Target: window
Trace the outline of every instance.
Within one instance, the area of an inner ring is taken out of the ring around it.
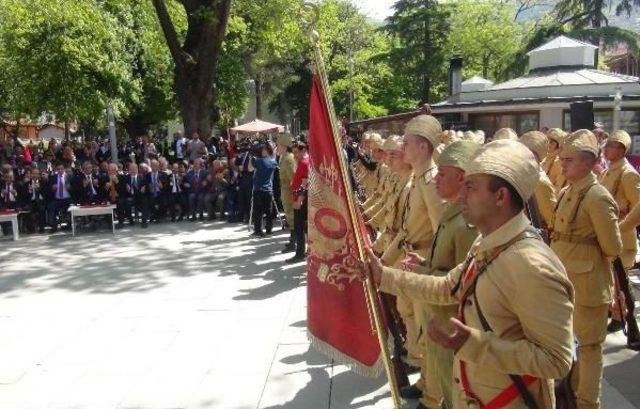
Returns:
[[[483,130],[489,138],[499,129],[504,128],[511,128],[520,135],[528,131],[539,129],[539,111],[533,111],[529,112],[515,112],[503,113],[469,114],[469,122],[473,130]]]
[[[640,134],[640,110],[622,110],[620,114],[620,129],[626,130],[631,136]],[[594,121],[602,124],[605,130],[610,133],[613,129],[613,110],[609,109],[596,109],[594,112]],[[569,132],[571,129],[571,115],[570,110],[565,110],[564,115],[563,128]]]

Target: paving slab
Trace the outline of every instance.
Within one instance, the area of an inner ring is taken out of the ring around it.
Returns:
[[[361,377],[312,349],[306,335],[306,294],[304,265],[286,265],[283,261],[291,255],[279,253],[289,235],[279,231],[265,239],[251,239],[245,226],[214,222],[151,225],[148,229],[126,228],[113,235],[105,233],[84,233],[74,238],[64,232],[53,235],[26,235],[17,243],[0,238],[0,409],[300,409],[391,408],[391,398],[384,376],[374,379]],[[640,406],[640,368],[638,354],[624,348],[624,338],[617,333],[607,338],[603,387],[603,408],[626,409]],[[417,402],[405,402],[405,408],[414,408]]]

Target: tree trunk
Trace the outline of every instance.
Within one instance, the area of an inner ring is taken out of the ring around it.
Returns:
[[[152,0],[175,65],[174,76],[174,90],[177,96],[179,109],[182,117],[186,136],[190,136],[195,132],[199,132],[204,141],[211,136],[215,108],[214,104],[216,95],[214,85],[219,57],[223,42],[229,16],[231,0],[192,0],[180,2],[187,13],[187,30],[184,42],[181,46],[176,32],[166,7],[165,0]]]
[[[424,26],[423,58],[423,74],[422,99],[421,103],[429,103],[430,98],[430,94],[431,82],[429,72],[429,63],[428,63],[430,56],[430,19],[428,13],[425,17]],[[426,12],[429,13],[428,9]]]
[[[66,120],[65,119],[64,126],[64,133],[65,141],[67,141],[68,142],[70,138],[70,133],[69,122]]]

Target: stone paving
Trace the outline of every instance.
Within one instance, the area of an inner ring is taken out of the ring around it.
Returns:
[[[126,229],[115,233],[84,233],[74,238],[67,234],[24,236],[16,243],[0,236],[0,409],[62,408],[67,409],[183,409],[293,409],[392,408],[385,380],[362,378],[311,349],[305,335],[306,296],[304,264],[289,266],[282,261],[289,256],[278,253],[287,237],[281,231],[265,239],[249,239],[246,227],[221,223],[187,223],[151,225],[149,229]],[[605,408],[623,409],[640,407],[638,354],[624,349],[621,335],[608,339],[603,400]]]

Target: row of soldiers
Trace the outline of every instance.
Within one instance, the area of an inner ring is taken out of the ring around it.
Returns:
[[[637,246],[635,227],[640,221],[640,176],[624,157],[632,145],[628,133],[618,130],[600,143],[591,130],[581,130],[568,134],[559,129],[527,132],[519,137],[512,129],[500,129],[487,144],[483,136],[475,133],[459,140],[454,133],[443,131],[436,117],[421,114],[407,123],[403,136],[391,136],[384,140],[378,134],[365,134],[361,142],[359,157],[353,168],[362,199],[360,206],[374,241],[369,253],[368,270],[382,292],[395,295],[396,309],[405,327],[406,363],[421,369],[418,382],[401,390],[403,398],[420,398],[419,408],[555,408],[554,380],[566,379],[568,398],[580,408],[599,408],[602,371],[602,352],[608,324],[611,331],[620,330],[627,311],[614,303],[614,284],[611,261],[619,256],[628,270],[634,265]],[[638,339],[630,339],[629,347],[638,349]],[[609,166],[602,170],[601,150]]]

